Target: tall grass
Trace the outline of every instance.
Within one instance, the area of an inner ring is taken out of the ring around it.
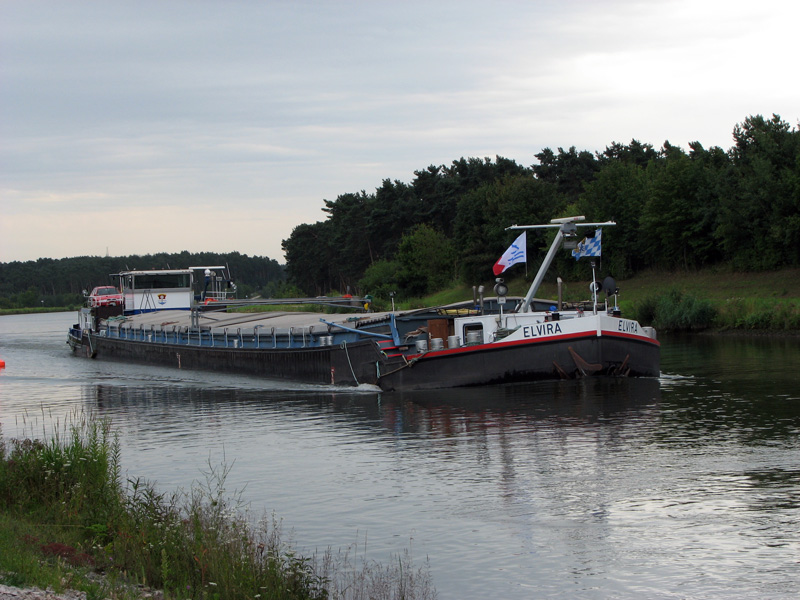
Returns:
[[[695,331],[707,329],[714,326],[717,313],[711,301],[696,298],[677,290],[672,290],[660,296],[650,296],[633,306],[636,319],[642,323],[650,324],[662,331]]]
[[[634,304],[633,311],[635,318],[645,324],[651,324],[661,331],[697,331],[712,328],[723,330],[771,331],[776,332],[800,330],[800,300],[756,297],[734,298],[718,301],[702,299],[681,291],[673,289],[662,294],[649,296]]]
[[[0,581],[18,585],[42,580],[41,572],[9,557],[24,555],[33,545],[39,553],[58,548],[56,568],[99,569],[107,574],[106,580],[130,581],[161,589],[169,598],[282,599],[432,598],[436,597],[427,568],[415,568],[408,552],[386,567],[349,552],[327,552],[309,557],[300,556],[282,537],[280,523],[273,517],[253,520],[237,493],[229,497],[224,490],[228,468],[210,466],[204,482],[194,484],[189,492],[161,493],[151,484],[138,479],[120,482],[120,444],[108,421],[81,417],[55,431],[46,441],[27,438],[6,443],[0,435],[0,511],[6,520],[0,520],[0,574]],[[105,588],[98,590],[96,580],[88,580],[82,589],[93,589],[97,598],[110,595]]]
[[[113,517],[120,504],[121,492],[120,484],[119,446],[108,422],[76,417],[80,420],[67,428],[56,428],[48,442],[35,439],[11,440],[9,449],[4,442],[0,447],[0,507],[31,515],[41,522],[66,526],[91,528]]]
[[[800,300],[752,297],[750,298],[734,298],[726,300],[720,305],[717,322],[719,327],[725,329],[764,330],[779,331],[800,330]]]

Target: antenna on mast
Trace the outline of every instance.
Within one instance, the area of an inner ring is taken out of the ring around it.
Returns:
[[[584,223],[585,216],[574,216],[552,219],[549,224],[541,225],[512,225],[505,230],[551,228],[558,228],[558,231],[549,250],[534,279],[519,310],[524,313],[529,311],[531,302],[554,258],[557,250],[565,240],[574,237],[577,227],[596,227],[617,225],[614,221],[599,223]]]

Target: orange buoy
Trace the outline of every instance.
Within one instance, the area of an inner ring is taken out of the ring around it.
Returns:
[[[0,359],[0,369],[6,368],[5,367],[6,365],[4,361]]]

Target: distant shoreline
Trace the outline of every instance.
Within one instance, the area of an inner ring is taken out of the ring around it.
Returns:
[[[52,313],[57,312],[78,312],[78,307],[69,306],[67,307],[30,307],[22,308],[0,309],[0,316],[23,314]]]

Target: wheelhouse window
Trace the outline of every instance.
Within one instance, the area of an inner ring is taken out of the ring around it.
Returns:
[[[136,289],[159,289],[190,288],[191,284],[191,276],[187,273],[164,273],[160,274],[138,274],[134,276],[133,287]]]

